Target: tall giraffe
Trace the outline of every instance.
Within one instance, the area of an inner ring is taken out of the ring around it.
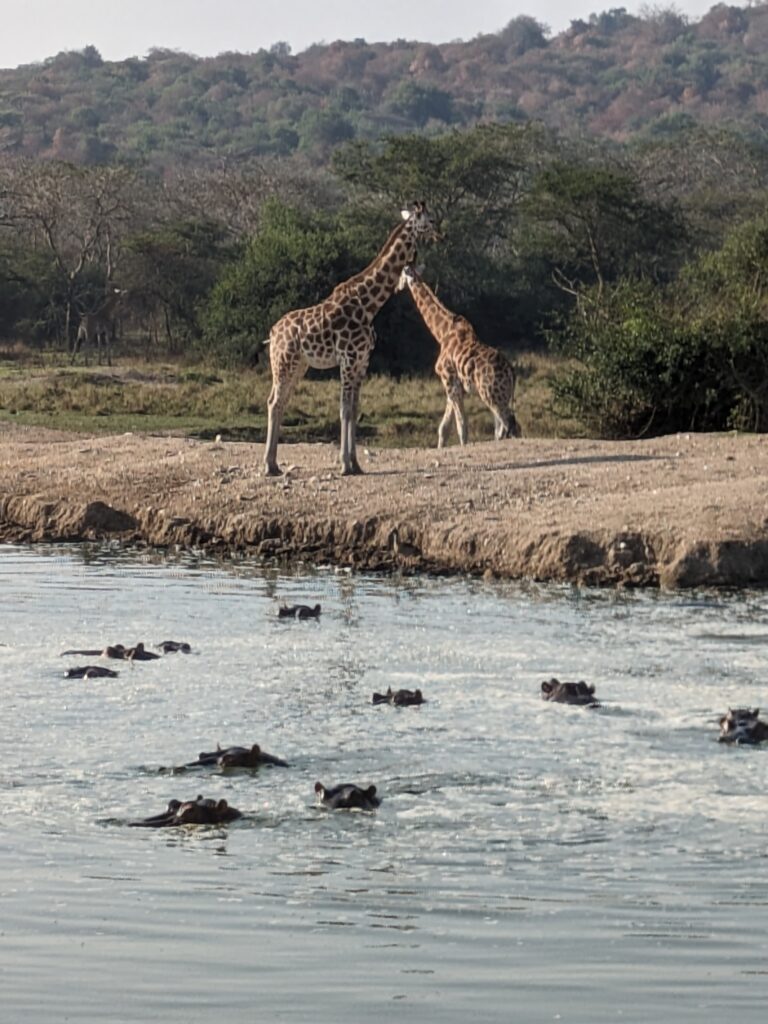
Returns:
[[[268,402],[268,426],[265,453],[265,476],[280,475],[276,457],[281,423],[285,408],[295,386],[309,367],[328,368],[338,365],[340,370],[341,471],[344,476],[362,473],[356,454],[356,433],[360,391],[375,341],[372,320],[395,290],[405,264],[414,259],[419,238],[437,238],[432,221],[424,203],[419,202],[402,211],[403,222],[392,231],[379,253],[365,269],[338,285],[328,298],[316,305],[286,313],[272,328],[268,342],[273,382]]]
[[[127,292],[114,286],[103,302],[93,312],[83,314],[80,319],[75,343],[72,351],[71,362],[74,363],[83,342],[85,342],[85,364],[88,365],[88,350],[95,341],[97,349],[98,365],[102,364],[102,342],[104,346],[108,365],[111,365],[111,351],[110,346],[112,323],[112,316],[118,304]]]
[[[397,290],[408,288],[425,323],[437,341],[440,352],[434,368],[443,385],[447,400],[446,409],[438,429],[438,448],[444,447],[449,422],[454,415],[460,444],[467,443],[467,427],[463,404],[464,392],[476,391],[480,399],[492,412],[495,425],[495,439],[500,440],[510,436],[521,437],[521,431],[515,415],[509,408],[513,400],[516,380],[513,367],[500,351],[480,342],[471,324],[463,317],[455,314],[445,307],[413,267],[407,266],[403,269]]]

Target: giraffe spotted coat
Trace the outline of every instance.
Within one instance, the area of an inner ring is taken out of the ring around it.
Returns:
[[[416,203],[402,212],[403,220],[392,232],[377,256],[364,270],[338,285],[327,299],[313,306],[286,313],[272,328],[269,339],[270,359],[273,381],[268,403],[268,424],[265,454],[265,475],[278,475],[277,451],[280,427],[287,403],[297,383],[304,375],[308,367],[323,368],[339,365],[341,388],[340,414],[341,428],[341,467],[343,476],[362,472],[356,456],[356,427],[359,415],[360,391],[375,341],[373,319],[395,290],[404,266],[415,258],[417,243],[423,238],[436,237],[425,203]]]
[[[438,430],[438,447],[444,446],[450,422],[454,417],[460,444],[466,444],[468,435],[463,402],[465,393],[475,392],[493,415],[496,440],[521,436],[519,424],[510,407],[513,401],[516,381],[514,369],[502,352],[481,342],[469,321],[446,308],[413,267],[407,266],[403,271],[398,289],[408,288],[425,323],[441,348],[434,368],[443,386],[447,400],[446,409]]]

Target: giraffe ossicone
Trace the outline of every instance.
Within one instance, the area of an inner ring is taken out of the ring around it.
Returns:
[[[360,391],[375,341],[373,319],[397,288],[403,268],[414,259],[420,241],[438,237],[425,203],[417,202],[401,211],[402,221],[393,230],[377,255],[366,268],[338,285],[325,300],[313,306],[286,313],[271,329],[268,344],[272,377],[272,386],[268,402],[268,423],[264,462],[266,476],[280,475],[277,459],[280,426],[289,399],[296,385],[309,368],[328,368],[339,365],[341,390],[340,407],[341,438],[340,455],[342,476],[362,473],[356,454],[356,429],[359,412]]]
[[[454,417],[460,445],[466,444],[468,437],[463,402],[464,393],[474,391],[493,414],[495,439],[500,440],[511,436],[520,437],[521,431],[517,420],[510,407],[513,401],[516,381],[514,369],[502,352],[481,342],[469,321],[447,309],[423,280],[419,271],[409,264],[402,269],[397,290],[408,289],[426,325],[441,348],[434,368],[446,394],[446,409],[438,429],[438,448],[444,447],[449,424]]]

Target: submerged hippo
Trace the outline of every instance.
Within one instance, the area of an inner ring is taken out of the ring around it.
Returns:
[[[424,701],[421,690],[399,689],[395,692],[389,687],[385,694],[374,692],[372,696],[372,704],[388,703],[399,706],[421,705]]]
[[[289,767],[287,762],[262,750],[258,744],[254,744],[250,747],[234,746],[223,748],[217,745],[217,750],[210,752],[201,752],[197,761],[189,763],[184,767],[210,766],[214,765],[227,768],[239,767],[246,768],[256,768],[262,765]]]
[[[378,807],[382,801],[376,796],[376,787],[371,785],[364,789],[354,784],[340,784],[328,790],[322,783],[317,781],[314,788],[319,802],[331,809],[357,809],[371,811]]]
[[[91,649],[69,650],[62,652],[62,656],[71,655],[75,655],[87,657],[104,657],[116,659],[124,659],[126,650],[125,646],[120,643],[115,645],[109,645],[100,649]]]
[[[302,619],[315,618],[319,619],[321,611],[321,605],[318,603],[312,607],[302,604],[287,606],[284,605],[279,608],[278,615],[281,618],[291,618]]]
[[[542,699],[574,705],[600,707],[599,703],[594,697],[595,688],[593,684],[587,685],[584,681],[574,682],[561,682],[554,678],[541,683],[541,693]]]
[[[178,652],[187,654],[191,652],[191,648],[190,643],[167,640],[162,642],[158,645],[163,654],[174,653]]]
[[[719,742],[741,744],[755,744],[768,739],[768,723],[759,720],[759,708],[732,708],[719,720],[720,730]]]
[[[125,660],[136,661],[156,660],[160,658],[159,654],[145,650],[143,642],[139,642],[134,647],[125,649],[123,656]]]
[[[195,800],[183,802],[174,799],[169,802],[166,812],[130,823],[132,827],[149,827],[154,828],[171,827],[192,824],[207,824],[212,825],[225,823],[242,817],[242,812],[229,805],[225,799],[216,800],[198,795]]]
[[[119,672],[100,666],[87,665],[68,669],[65,673],[65,678],[94,678],[105,677],[114,678],[118,676]]]

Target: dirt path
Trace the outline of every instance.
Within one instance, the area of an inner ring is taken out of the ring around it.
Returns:
[[[511,578],[675,587],[768,584],[768,439],[752,436],[685,434],[638,442],[525,439],[442,450],[378,449],[361,452],[364,477],[340,478],[335,445],[280,445],[279,456],[286,475],[273,480],[260,476],[263,446],[145,435],[89,436],[2,424],[0,428],[0,540],[28,542],[120,538],[128,542],[246,552],[263,557],[285,557],[378,570],[400,566],[406,571],[484,574]],[[392,531],[396,526],[407,553],[393,551]]]

